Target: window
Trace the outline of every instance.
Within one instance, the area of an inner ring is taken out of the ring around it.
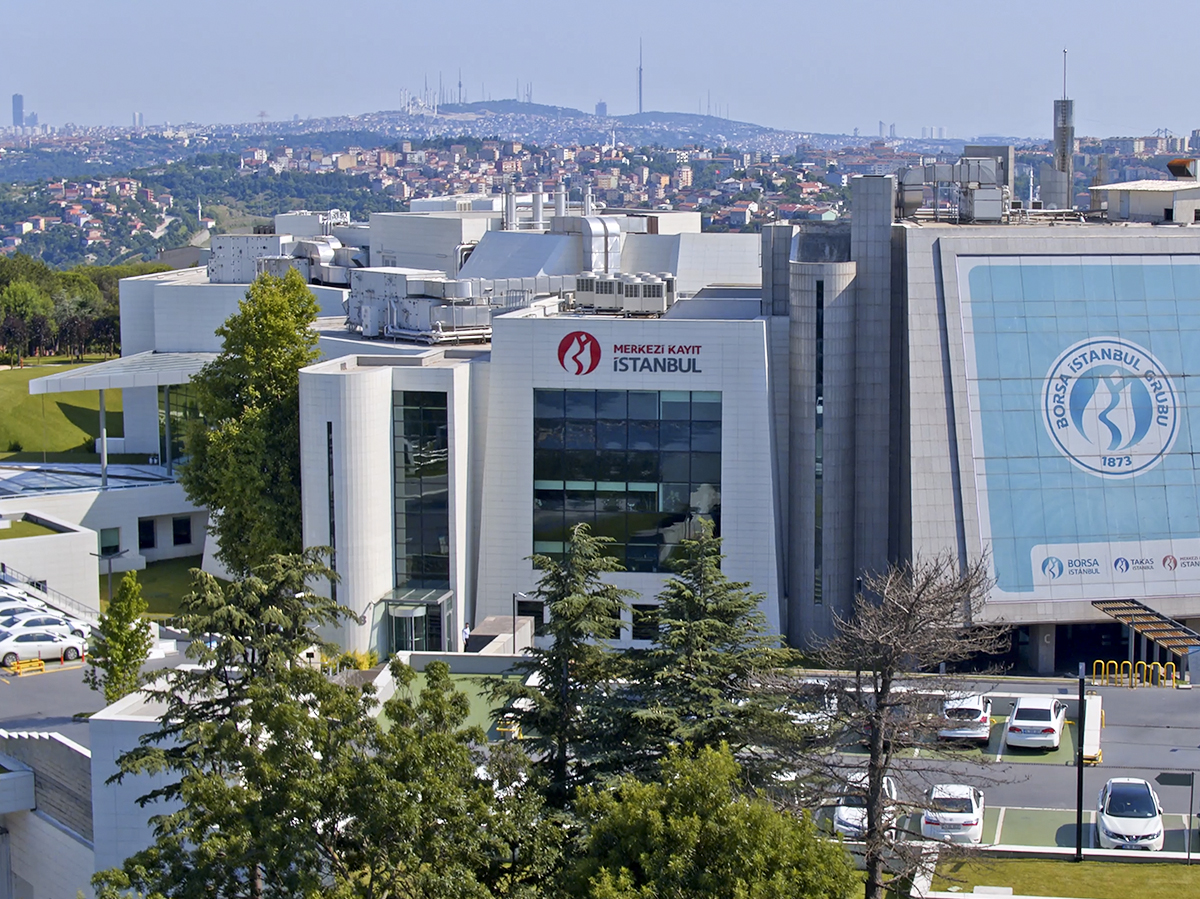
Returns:
[[[658,637],[658,622],[659,608],[654,605],[644,605],[634,604],[632,608],[632,639],[652,641]]]
[[[119,552],[120,546],[120,528],[102,528],[99,535],[100,551],[101,556],[114,555]]]
[[[172,521],[173,545],[177,546],[188,545],[192,544],[192,524],[190,516],[174,517]]]
[[[570,530],[578,523],[588,523],[594,534],[612,538],[608,551],[630,571],[669,572],[681,541],[693,535],[700,519],[711,521],[719,534],[721,462],[721,392],[701,391],[534,390],[534,485],[533,498],[534,553],[560,559]]]
[[[156,523],[154,519],[139,519],[138,524],[138,546],[140,550],[154,549],[156,546]]]
[[[395,587],[450,588],[448,442],[447,394],[436,391],[396,391],[393,395]]]
[[[543,635],[546,631],[544,602],[539,600],[517,600],[517,617],[530,617],[534,619],[534,627],[535,635]]]

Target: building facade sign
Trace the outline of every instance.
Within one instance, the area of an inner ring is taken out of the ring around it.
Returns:
[[[1200,594],[1200,481],[1192,463],[1200,391],[1200,256],[1122,256],[958,257],[958,279],[981,542],[991,553],[996,581],[991,601],[1069,600]]]

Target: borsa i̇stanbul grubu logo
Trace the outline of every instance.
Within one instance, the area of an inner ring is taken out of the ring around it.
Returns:
[[[1143,347],[1118,337],[1099,337],[1082,340],[1065,350],[1053,363],[1044,381],[1042,403],[1044,423],[1057,449],[1077,467],[1099,477],[1121,479],[1134,477],[1155,467],[1172,447],[1178,432],[1178,402],[1175,388],[1160,362]]]
[[[601,348],[598,340],[588,332],[574,331],[562,338],[557,351],[558,361],[564,370],[573,375],[586,375],[595,370],[601,360]]]

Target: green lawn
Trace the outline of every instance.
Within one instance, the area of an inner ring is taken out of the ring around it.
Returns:
[[[80,367],[76,365],[50,365],[38,364],[0,372],[0,460],[17,461],[41,461],[43,452],[54,461],[97,461],[99,456],[92,452],[93,440],[99,436],[98,391],[31,396],[27,385],[32,379]],[[123,435],[122,397],[119,389],[106,392],[108,436],[119,437]],[[137,456],[135,460],[145,462],[145,456]]]
[[[1178,864],[1102,862],[1085,862],[1015,859],[982,859],[950,862],[939,866],[933,884],[934,890],[946,890],[955,885],[968,895],[976,885],[1009,886],[1018,895],[1075,897],[1079,899],[1128,899],[1132,896],[1162,897],[1179,897],[1200,895],[1200,866],[1190,867]]]
[[[12,521],[10,527],[0,528],[0,540],[9,539],[17,539],[25,537],[51,535],[61,532],[27,520]]]
[[[190,587],[189,569],[201,567],[202,556],[193,556],[148,563],[144,570],[137,572],[143,595],[148,605],[150,619],[162,619],[171,617],[178,613],[182,597]],[[102,598],[102,610],[107,606],[108,586],[108,574],[103,572],[100,576],[100,594]],[[122,573],[113,573],[113,592],[117,591]]]

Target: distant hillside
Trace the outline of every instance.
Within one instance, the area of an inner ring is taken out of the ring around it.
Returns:
[[[533,115],[553,117],[583,118],[586,114],[578,109],[524,102],[513,99],[502,99],[459,104],[445,104],[438,106],[438,113],[443,114],[460,114]]]

